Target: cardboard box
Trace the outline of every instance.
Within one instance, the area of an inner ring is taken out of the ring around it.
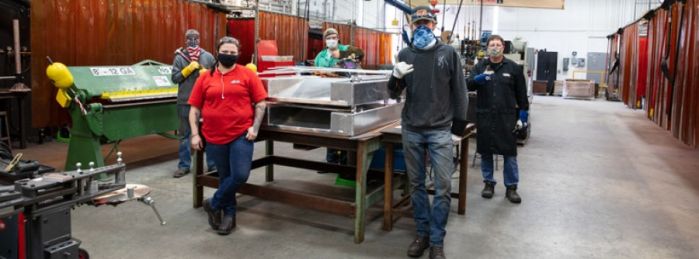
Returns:
[[[565,82],[561,80],[557,80],[554,82],[554,86],[553,95],[558,96],[562,96],[563,89]]]
[[[594,81],[590,80],[585,80],[569,79],[565,81],[562,93],[563,98],[588,99],[594,99],[594,93],[595,85]]]
[[[547,81],[543,80],[534,80],[533,83],[532,90],[533,94],[540,95],[547,95],[548,91],[547,90]]]

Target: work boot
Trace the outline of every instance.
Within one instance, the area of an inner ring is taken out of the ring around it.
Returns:
[[[189,173],[190,171],[189,169],[181,168],[180,168],[176,170],[173,175],[174,178],[180,178],[185,175]]]
[[[481,196],[484,198],[490,199],[491,198],[494,196],[494,189],[495,183],[489,182],[485,182],[485,186],[483,190],[482,191]]]
[[[422,237],[418,236],[417,236],[413,242],[410,245],[408,249],[408,256],[413,257],[421,257],[423,254],[424,250],[428,248],[429,246],[429,237],[427,236]]]
[[[518,204],[521,203],[521,198],[516,191],[517,187],[516,185],[511,185],[513,186],[508,186],[506,192],[506,197],[510,202]]]
[[[430,246],[429,258],[432,259],[446,259],[446,257],[444,253],[443,247],[432,246],[431,248]]]
[[[234,215],[224,215],[218,230],[218,234],[221,235],[228,235],[231,233],[232,229],[236,227],[236,220]]]
[[[217,210],[212,207],[211,202],[211,198],[204,200],[203,204],[203,208],[207,214],[208,218],[208,222],[211,228],[215,230],[218,230],[221,223],[221,210]]]

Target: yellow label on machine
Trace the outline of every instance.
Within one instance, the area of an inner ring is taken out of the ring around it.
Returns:
[[[107,92],[103,93],[101,96],[102,99],[112,100],[114,99],[137,98],[146,98],[155,96],[159,96],[176,95],[179,87],[168,87],[166,88],[153,89],[131,90],[126,90]]]

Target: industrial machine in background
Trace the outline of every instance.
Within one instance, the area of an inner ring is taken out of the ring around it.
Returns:
[[[157,210],[153,199],[149,195],[151,189],[143,185],[126,184],[125,176],[126,168],[118,151],[116,164],[96,168],[92,162],[84,170],[79,163],[74,171],[54,172],[52,168],[40,165],[37,161],[22,161],[18,159],[7,160],[5,154],[9,153],[9,149],[0,148],[0,164],[4,167],[0,171],[0,258],[16,259],[33,258],[45,258],[78,259],[89,258],[88,252],[80,248],[81,241],[71,235],[71,210],[77,205],[117,205],[134,199],[151,207],[160,221],[161,225],[165,224]],[[21,163],[25,164],[21,167],[17,167]]]
[[[527,42],[520,37],[516,37],[511,41],[506,41],[505,57],[517,63],[522,69],[527,89],[527,97],[530,104],[533,102],[533,93],[532,86],[533,82],[531,78],[534,61],[534,56],[535,50],[532,48],[527,48]],[[515,130],[518,144],[525,145],[531,133],[531,127],[530,123],[526,123],[522,128]],[[531,108],[530,110],[530,118],[531,116]]]
[[[528,42],[519,37],[515,37],[512,41],[507,41],[506,45],[510,48],[506,48],[505,57],[516,62],[516,63],[522,67],[525,80],[527,87],[527,94],[530,105],[533,101],[532,82],[533,84],[532,76],[533,70],[535,66],[535,49],[526,47]]]
[[[47,69],[47,75],[58,89],[56,100],[60,106],[67,109],[72,120],[68,153],[65,170],[74,170],[77,163],[86,164],[93,160],[98,168],[105,165],[104,158],[101,152],[101,145],[107,143],[115,144],[112,151],[118,150],[118,143],[125,139],[152,134],[160,134],[164,136],[176,138],[166,133],[178,129],[179,122],[176,109],[177,86],[171,80],[171,66],[150,60],[146,60],[130,66],[81,66],[67,67],[60,63],[52,63]]]

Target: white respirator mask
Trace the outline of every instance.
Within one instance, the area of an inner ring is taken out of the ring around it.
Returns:
[[[329,49],[333,49],[337,48],[338,44],[338,40],[336,39],[329,39],[327,40],[326,41],[326,45]]]

